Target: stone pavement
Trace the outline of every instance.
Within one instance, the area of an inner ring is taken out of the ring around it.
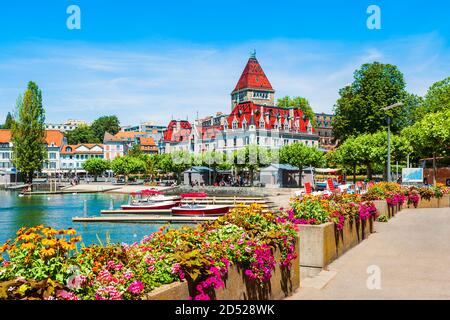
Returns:
[[[321,299],[450,299],[450,208],[438,209],[407,209],[402,211],[387,223],[375,223],[376,233],[372,234],[369,238],[346,253],[328,266],[327,270],[321,272],[318,276],[302,281],[302,287],[292,296],[287,299]],[[368,278],[373,276],[367,272],[368,266],[378,266],[380,271],[380,283],[381,289],[368,289],[367,284]]]

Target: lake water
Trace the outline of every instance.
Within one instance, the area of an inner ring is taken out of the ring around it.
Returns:
[[[156,231],[163,224],[135,223],[84,223],[72,222],[72,217],[79,216],[83,216],[84,200],[87,201],[88,216],[100,216],[100,210],[109,209],[111,198],[114,199],[114,208],[119,209],[120,205],[125,203],[129,200],[127,195],[106,194],[78,194],[31,196],[18,197],[18,193],[14,192],[0,190],[0,245],[8,239],[14,238],[17,230],[22,226],[29,227],[41,224],[52,227],[56,229],[65,229],[71,227],[78,231],[78,234],[82,236],[82,242],[87,245],[94,243],[99,243],[98,237],[104,244],[109,234],[110,242],[115,243],[121,242],[128,243],[139,242],[143,237]],[[180,225],[174,225],[175,228]]]

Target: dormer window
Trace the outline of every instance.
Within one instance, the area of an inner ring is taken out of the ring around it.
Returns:
[[[238,124],[237,120],[234,120],[232,124],[232,128],[235,129],[237,129],[238,125]]]
[[[261,128],[265,128],[265,121],[261,118],[259,126]]]
[[[247,122],[245,119],[242,123],[242,129],[246,130],[247,128]]]

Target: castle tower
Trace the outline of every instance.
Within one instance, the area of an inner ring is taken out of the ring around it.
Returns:
[[[274,91],[268,79],[256,58],[256,53],[253,51],[245,67],[235,88],[231,94],[231,98],[232,102],[231,109],[238,103],[251,101],[259,105],[274,106]]]

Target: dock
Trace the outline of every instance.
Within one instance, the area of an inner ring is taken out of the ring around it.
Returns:
[[[143,215],[121,216],[106,216],[84,217],[73,217],[72,220],[74,222],[117,222],[122,223],[126,222],[130,223],[137,222],[143,222],[180,223],[196,223],[215,220],[219,217],[215,216],[180,216],[162,215],[152,214],[150,215]]]
[[[75,194],[82,194],[97,193],[101,193],[118,189],[120,189],[120,187],[109,187],[111,188],[106,188],[94,190],[69,190],[49,191],[39,191],[25,192],[22,194],[28,196],[39,195],[54,195]]]
[[[128,210],[116,209],[114,210],[101,210],[101,214],[158,214],[162,215],[167,214],[171,214],[171,209],[158,209],[138,210]]]

